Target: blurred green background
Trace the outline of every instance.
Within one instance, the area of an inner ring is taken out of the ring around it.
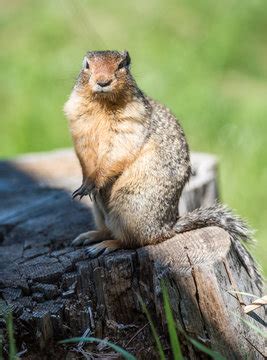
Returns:
[[[267,117],[267,0],[225,0],[220,2],[212,0],[154,0],[146,1],[60,0],[0,0],[0,43],[1,47],[0,64],[0,96],[1,116],[0,139],[0,157],[8,157],[25,152],[42,151],[71,145],[67,124],[62,111],[62,107],[70,92],[81,64],[84,53],[88,50],[105,49],[129,49],[133,62],[133,72],[140,87],[151,96],[167,104],[181,120],[191,147],[195,151],[215,152],[220,158],[220,184],[223,201],[235,209],[257,229],[258,244],[254,252],[267,273],[267,157],[266,145]]]

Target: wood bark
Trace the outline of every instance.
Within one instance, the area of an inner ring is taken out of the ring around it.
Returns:
[[[245,316],[243,306],[251,302],[251,298],[238,292],[251,293],[260,297],[261,291],[236,254],[227,233],[217,228],[207,228],[182,234],[156,246],[149,246],[132,251],[120,251],[93,259],[86,258],[83,248],[73,249],[69,243],[75,236],[93,227],[90,200],[86,199],[80,202],[72,200],[70,194],[81,182],[80,167],[71,149],[48,153],[24,156],[14,160],[0,163],[0,313],[5,314],[10,308],[13,313],[18,351],[25,351],[23,359],[78,359],[83,355],[89,358],[117,358],[111,350],[100,346],[60,346],[55,341],[85,334],[109,339],[136,355],[138,359],[146,358],[156,359],[157,355],[148,323],[138,300],[138,295],[144,300],[156,324],[168,358],[172,358],[169,347],[166,322],[162,301],[160,281],[165,280],[175,319],[179,327],[189,336],[218,351],[228,359],[261,359],[264,351],[264,340],[245,323],[240,318],[250,322],[262,329],[266,325],[264,311],[262,307]],[[180,213],[190,211],[202,205],[209,206],[218,196],[216,177],[216,158],[205,154],[192,154],[194,173],[190,182],[184,191],[180,205]],[[184,355],[189,359],[206,358],[179,333]],[[5,321],[2,315],[0,327],[5,332]]]

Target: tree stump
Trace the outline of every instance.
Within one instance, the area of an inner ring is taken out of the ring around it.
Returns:
[[[156,359],[157,355],[147,320],[143,313],[137,295],[141,296],[155,321],[166,349],[166,356],[171,359],[160,285],[161,278],[166,283],[175,320],[187,335],[218,351],[228,359],[261,359],[264,351],[264,340],[244,322],[240,318],[252,323],[261,329],[266,325],[264,310],[260,308],[245,316],[243,306],[251,301],[250,297],[236,292],[246,292],[261,297],[260,286],[237,256],[227,233],[220,229],[213,227],[181,234],[156,246],[149,246],[132,251],[120,251],[93,259],[87,259],[82,248],[76,249],[70,247],[70,241],[80,233],[93,227],[89,198],[80,202],[71,200],[70,192],[81,183],[80,168],[72,150],[66,150],[49,153],[23,156],[15,160],[0,163],[0,313],[12,308],[18,351],[24,352],[23,359],[77,359],[86,354],[97,354],[98,358],[117,358],[109,348],[90,346],[65,346],[56,344],[58,340],[85,334],[109,339],[136,355],[138,359]],[[180,213],[192,210],[201,205],[209,206],[218,196],[216,178],[216,158],[203,154],[192,154],[194,174],[183,194],[180,206]],[[189,359],[206,358],[180,334],[183,353]],[[0,328],[5,328],[5,321],[2,317]]]

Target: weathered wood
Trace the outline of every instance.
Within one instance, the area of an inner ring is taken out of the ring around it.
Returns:
[[[83,249],[73,249],[69,244],[76,235],[93,227],[89,198],[80,202],[71,200],[70,192],[80,184],[81,178],[79,165],[72,151],[65,150],[50,153],[23,156],[16,160],[0,163],[0,308],[3,312],[10,306],[14,314],[19,351],[26,347],[29,359],[41,359],[47,354],[49,359],[76,358],[84,349],[80,347],[73,349],[57,345],[54,341],[73,336],[80,336],[85,332],[102,338],[106,337],[136,354],[138,358],[156,358],[153,341],[146,319],[141,310],[136,294],[142,297],[156,321],[164,343],[168,344],[165,319],[160,288],[160,279],[166,281],[176,321],[188,335],[219,351],[230,359],[239,359],[248,354],[253,359],[262,358],[256,348],[263,352],[264,347],[263,340],[232,313],[254,323],[263,328],[265,319],[263,308],[258,309],[248,315],[244,315],[243,305],[249,303],[251,298],[238,294],[233,291],[252,293],[260,297],[261,292],[236,255],[226,232],[216,228],[209,228],[179,235],[156,246],[150,246],[133,251],[121,251],[94,259],[86,258]],[[201,205],[211,205],[218,196],[216,181],[216,158],[203,154],[193,154],[194,175],[184,192],[179,211],[185,212]],[[198,359],[200,355],[181,335],[183,351],[189,359]],[[111,350],[83,346],[86,351],[96,353],[107,353]],[[0,326],[5,327],[2,319]]]

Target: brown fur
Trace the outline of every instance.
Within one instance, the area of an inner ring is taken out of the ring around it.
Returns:
[[[251,258],[239,242],[240,238],[250,240],[250,233],[245,223],[224,207],[217,204],[210,208],[198,209],[182,217],[178,213],[179,200],[185,184],[189,180],[190,170],[189,150],[184,133],[178,121],[166,107],[145,96],[137,86],[129,70],[130,59],[128,52],[108,51],[88,52],[84,60],[83,66],[69,100],[65,106],[65,112],[68,118],[75,148],[83,170],[83,185],[74,192],[74,196],[93,194],[95,223],[99,231],[91,231],[81,235],[74,240],[74,244],[89,244],[93,241],[103,241],[87,249],[88,254],[95,256],[101,252],[123,248],[134,248],[163,241],[179,233],[211,225],[221,227],[229,232],[235,248],[245,262],[251,267]]]
[[[84,60],[90,63],[89,69],[85,68],[81,71],[78,81],[64,109],[69,120],[70,128],[76,152],[81,164],[83,175],[83,184],[89,188],[92,183],[97,192],[95,199],[95,218],[98,228],[105,232],[109,231],[122,242],[124,247],[133,247],[135,239],[125,234],[125,225],[129,229],[132,214],[125,212],[124,205],[120,203],[120,193],[127,189],[134,189],[138,192],[138,185],[145,182],[147,174],[143,171],[155,157],[157,145],[152,139],[145,141],[150,124],[151,108],[148,102],[140,92],[126,68],[118,69],[118,64],[123,60],[123,56],[109,56],[109,53],[98,56],[90,55]],[[99,81],[111,81],[110,91],[99,93],[97,85]],[[118,222],[117,215],[112,219],[108,214],[116,208],[116,214],[123,214],[124,220]],[[86,233],[76,239],[79,243],[82,237],[85,243],[92,238],[92,233]],[[140,246],[146,243],[146,239],[139,239]],[[156,178],[153,186],[157,185]]]
[[[116,119],[111,109],[103,108],[96,102],[93,109],[90,107],[85,108],[82,104],[78,111],[84,115],[76,121],[71,121],[70,125],[71,131],[77,154],[81,163],[84,177],[95,183],[98,188],[102,187],[111,179],[119,175],[135,158],[139,149],[136,149],[136,139],[132,136],[139,123],[134,121],[135,112],[131,110],[129,121],[129,112],[124,108]],[[123,137],[123,143],[118,140]],[[112,156],[111,150],[116,156]]]
[[[102,62],[98,59],[91,62],[92,74],[90,80],[85,87],[74,92],[65,106],[65,111],[70,121],[70,128],[76,152],[82,166],[84,178],[95,183],[96,187],[100,188],[106,185],[109,181],[118,176],[129,166],[136,157],[139,150],[138,143],[138,128],[143,131],[142,121],[146,114],[143,103],[134,98],[129,90],[125,85],[125,74],[121,73],[115,82],[113,78],[117,64],[112,58]],[[112,93],[102,94],[101,95],[93,92],[91,84],[105,79],[113,79],[112,89]],[[114,94],[118,94],[124,88],[123,96],[119,96],[114,103]]]

